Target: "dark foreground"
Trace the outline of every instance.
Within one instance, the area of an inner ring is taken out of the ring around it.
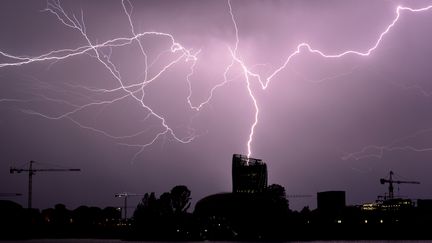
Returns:
[[[161,201],[148,198],[142,202],[135,211],[133,219],[126,222],[122,220],[119,211],[113,208],[101,209],[83,206],[71,211],[59,204],[53,209],[40,211],[35,209],[29,210],[17,206],[12,203],[8,206],[2,205],[0,215],[0,239],[6,240],[43,239],[109,239],[163,241],[184,241],[217,240],[240,241],[246,240],[255,241],[302,241],[325,240],[432,240],[432,211],[428,209],[415,208],[376,210],[366,211],[357,207],[346,207],[342,210],[330,211],[309,210],[306,208],[300,212],[289,211],[283,201],[278,201],[268,197],[253,195],[243,196],[222,194],[200,201],[196,206],[194,213],[183,211],[168,210]]]

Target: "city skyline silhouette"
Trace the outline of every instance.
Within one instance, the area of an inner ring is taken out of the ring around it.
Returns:
[[[192,193],[192,209],[199,200],[213,194],[232,191],[232,154],[242,154],[261,159],[267,164],[268,185],[277,184],[284,187],[287,195],[312,195],[326,191],[346,191],[346,205],[359,205],[389,194],[388,184],[381,186],[379,178],[387,178],[390,171],[395,172],[395,181],[420,181],[419,185],[394,184],[393,194],[416,200],[432,198],[431,159],[432,153],[431,72],[429,66],[432,55],[430,25],[432,14],[431,1],[406,2],[370,1],[353,2],[255,1],[163,1],[51,1],[39,0],[30,2],[5,0],[0,7],[0,151],[0,193],[22,194],[8,198],[25,207],[28,202],[28,173],[10,174],[10,168],[28,169],[28,161],[36,161],[39,169],[82,169],[76,173],[34,173],[32,203],[34,208],[53,208],[59,202],[73,209],[82,205],[101,207],[123,206],[123,198],[115,198],[115,193],[155,193],[159,196],[176,185],[187,185]],[[305,206],[317,208],[314,196],[289,199],[290,208],[299,211]],[[130,197],[127,203],[133,207],[139,203],[141,197]]]

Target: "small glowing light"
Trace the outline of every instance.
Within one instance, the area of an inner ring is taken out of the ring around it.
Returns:
[[[340,224],[342,223],[342,220],[338,219],[340,220],[337,220],[337,223]]]
[[[381,223],[385,222],[381,219],[380,222]]]
[[[364,220],[364,223],[367,224],[368,222],[368,220]]]

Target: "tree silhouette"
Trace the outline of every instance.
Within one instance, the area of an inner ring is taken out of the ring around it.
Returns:
[[[159,212],[161,216],[168,216],[172,214],[173,213],[172,198],[171,194],[168,192],[166,192],[162,194],[158,200],[158,202]]]
[[[60,227],[63,227],[71,222],[70,221],[71,215],[70,217],[71,212],[68,210],[64,204],[56,204],[54,208],[53,217],[53,223],[56,225]]]
[[[151,194],[145,193],[140,203],[138,204],[136,209],[135,209],[133,217],[137,226],[141,227],[145,227],[150,226],[156,215],[156,211],[157,211],[155,207],[156,205],[156,199],[154,193],[152,192]]]
[[[191,220],[190,216],[187,211],[191,204],[190,190],[185,185],[179,185],[172,188],[170,192],[164,192],[158,199],[155,195],[155,193],[146,193],[137,207],[134,213],[134,220],[136,232],[138,236],[148,239],[168,239],[187,238],[190,226],[188,225]]]
[[[171,198],[173,210],[175,214],[183,213],[187,212],[191,204],[190,199],[191,192],[186,186],[182,185],[179,185],[174,187],[171,191]]]
[[[268,197],[274,205],[281,209],[288,209],[289,206],[288,201],[286,195],[285,188],[282,186],[278,184],[273,184],[269,186],[266,189],[265,194],[266,192],[266,197]]]

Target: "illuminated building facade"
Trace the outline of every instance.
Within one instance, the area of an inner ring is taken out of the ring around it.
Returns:
[[[374,203],[366,203],[361,206],[362,211],[374,211],[378,210],[385,211],[397,211],[406,209],[410,209],[415,207],[415,203],[411,200],[410,199],[394,198],[395,199],[391,199],[383,201],[378,201]]]
[[[238,154],[234,154],[232,162],[232,175],[233,193],[255,193],[264,191],[267,186],[267,166],[262,160],[253,158],[248,158],[247,156]]]

